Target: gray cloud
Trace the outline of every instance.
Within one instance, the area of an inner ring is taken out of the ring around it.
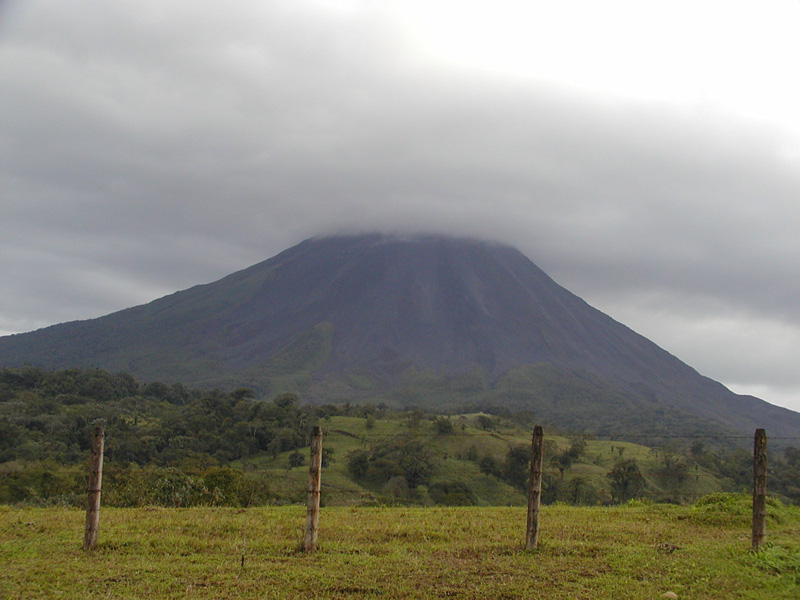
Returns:
[[[766,390],[771,399],[800,409],[800,379],[792,360],[800,348],[799,281],[793,275],[798,249],[800,177],[790,150],[797,141],[775,125],[701,107],[590,95],[540,80],[509,77],[438,62],[420,53],[390,9],[328,10],[323,3],[229,3],[217,9],[193,2],[73,3],[34,0],[7,4],[0,14],[0,184],[3,216],[0,226],[0,333],[22,331],[65,320],[93,317],[218,277],[263,259],[304,238],[323,232],[380,229],[445,232],[491,238],[517,246],[562,284],[709,375],[742,390]]]

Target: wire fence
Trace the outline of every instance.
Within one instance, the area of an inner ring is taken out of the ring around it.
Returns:
[[[544,454],[543,431],[541,426],[536,426],[533,431],[529,455],[527,459],[528,466],[526,492],[527,501],[526,548],[530,550],[537,547],[539,534],[539,507],[543,496],[544,474],[543,464]],[[751,546],[753,550],[758,550],[764,542],[766,534],[766,488],[767,468],[766,447],[767,439],[764,429],[757,429],[753,438],[752,474],[752,523]],[[311,436],[310,451],[309,484],[307,490],[307,519],[303,548],[306,553],[316,551],[319,526],[320,497],[322,492],[322,470],[323,432],[319,426],[315,426]],[[103,423],[97,423],[93,432],[90,482],[89,486],[83,549],[90,550],[96,547],[102,482],[104,435]],[[643,479],[640,472],[636,478],[633,471],[620,471],[618,480],[613,479],[613,470],[609,476],[619,489],[626,490]],[[693,438],[702,437],[709,439],[715,436],[689,436]],[[747,439],[742,436],[729,436],[735,439]],[[686,436],[666,436],[677,438]]]

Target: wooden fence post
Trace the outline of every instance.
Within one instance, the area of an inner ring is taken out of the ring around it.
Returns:
[[[526,534],[526,549],[530,550],[536,548],[538,544],[539,514],[542,478],[543,436],[543,431],[541,426],[538,425],[534,427],[532,439],[532,446],[528,495],[527,529]]]
[[[766,465],[767,461],[766,452],[766,435],[764,429],[757,429],[755,433],[753,465],[754,469],[753,498],[752,537],[752,550],[757,551],[764,540],[765,536],[766,502]]]
[[[317,543],[320,499],[322,449],[322,427],[316,426],[312,430],[311,439],[309,473],[309,482],[307,500],[307,515],[303,550],[308,553],[316,552]]]
[[[102,475],[104,452],[104,421],[96,421],[93,430],[87,492],[88,497],[87,504],[83,549],[87,550],[92,549],[96,546],[98,529],[102,482]]]

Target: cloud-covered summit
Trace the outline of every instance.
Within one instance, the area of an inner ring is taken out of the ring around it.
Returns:
[[[207,4],[146,0],[134,4],[33,0],[0,6],[0,233],[0,333],[19,332],[62,321],[96,316],[224,275],[320,232],[384,229],[449,233],[496,239],[520,248],[558,281],[707,374],[739,390],[798,408],[800,381],[794,358],[800,350],[797,276],[800,128],[787,107],[800,105],[799,92],[786,84],[790,58],[798,55],[798,4],[783,1],[751,12],[725,2],[678,2],[658,15],[621,2],[606,3],[601,12],[582,2],[566,8],[500,2],[490,11],[475,4],[319,1]]]

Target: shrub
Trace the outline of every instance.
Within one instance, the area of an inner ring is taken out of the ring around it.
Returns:
[[[288,458],[288,468],[290,469],[301,466],[305,463],[305,457],[301,452],[295,451],[290,454]]]
[[[434,421],[434,427],[437,434],[444,435],[450,434],[454,431],[453,425],[450,419],[446,417],[437,417]]]
[[[428,490],[430,498],[437,504],[451,506],[468,506],[476,504],[476,497],[472,490],[467,484],[457,481],[452,482],[437,482],[432,484]]]

